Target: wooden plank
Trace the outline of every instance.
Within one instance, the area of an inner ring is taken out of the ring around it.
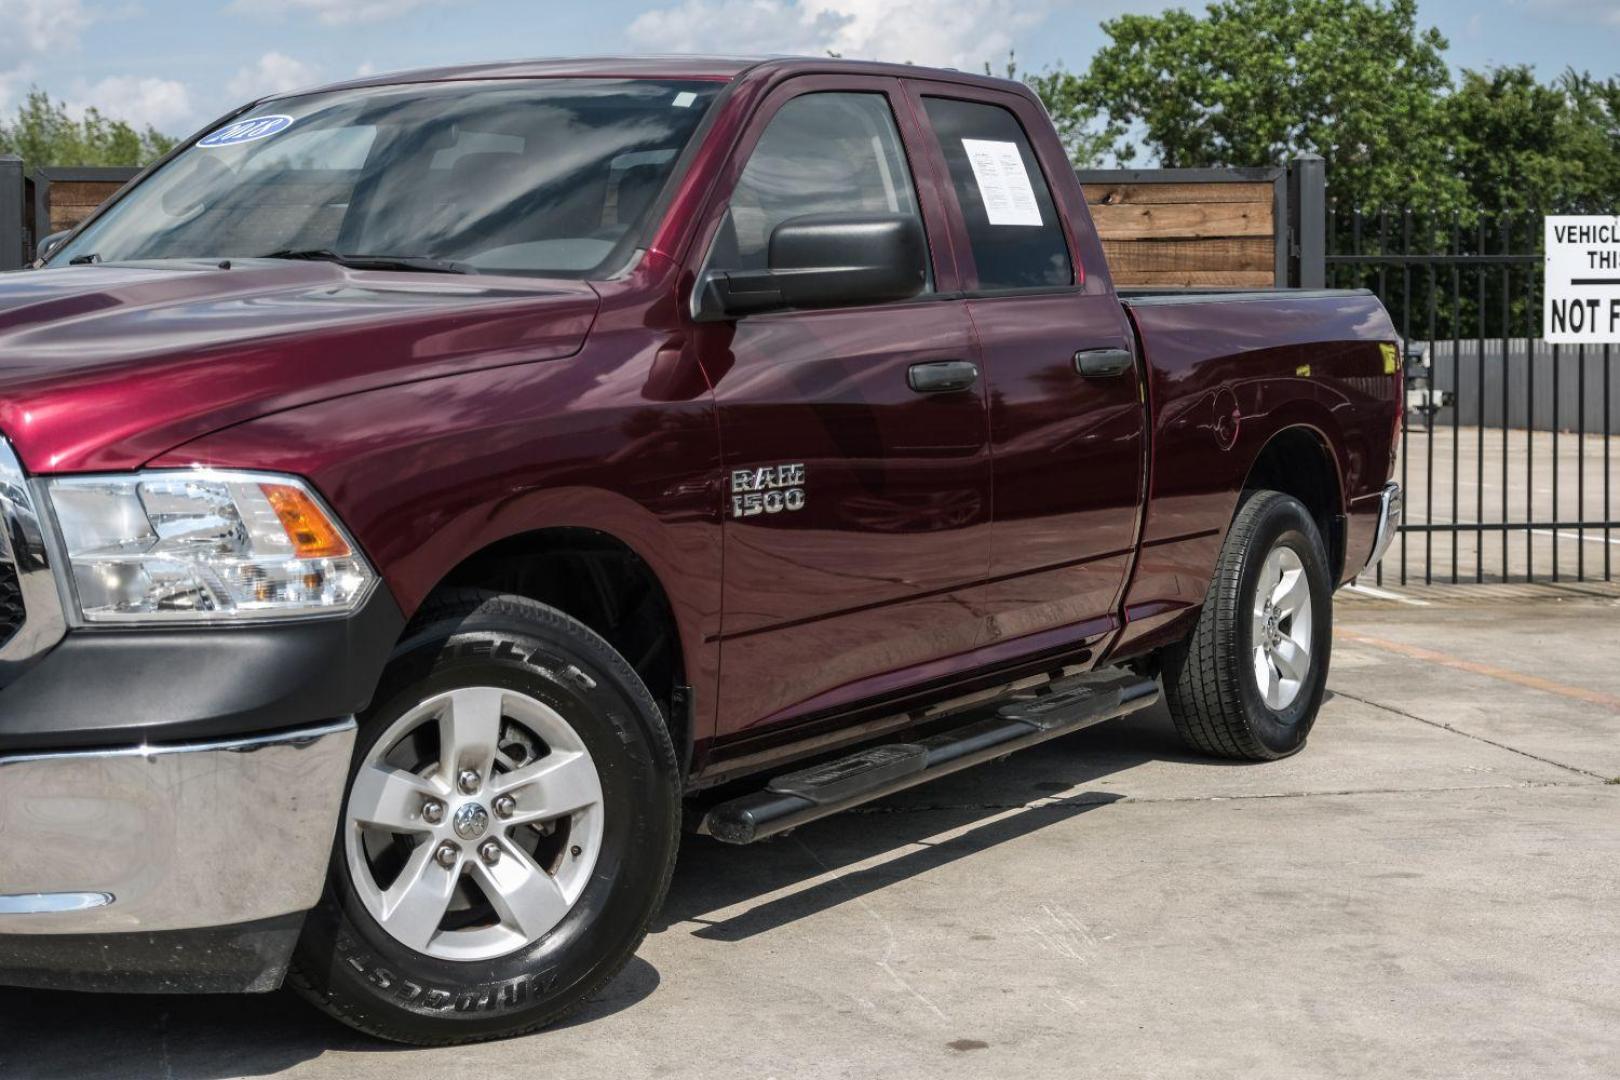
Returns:
[[[1162,204],[1167,203],[1270,202],[1273,197],[1273,184],[1260,182],[1231,182],[1227,183],[1128,183],[1084,184],[1083,188],[1088,204],[1094,208],[1104,205]]]
[[[1271,287],[1276,285],[1273,271],[1192,271],[1128,271],[1123,279],[1116,277],[1116,286],[1190,287],[1207,288],[1242,287]]]
[[[1097,205],[1091,210],[1099,235],[1105,239],[1121,240],[1138,239],[1272,236],[1274,232],[1272,203],[1268,201],[1244,203],[1201,203]]]
[[[117,181],[82,181],[78,182],[53,182],[50,188],[50,220],[51,231],[57,231],[75,226],[120,189],[124,185]]]
[[[1192,240],[1103,240],[1105,257],[1116,279],[1127,273],[1145,272],[1234,271],[1260,271],[1275,273],[1275,250],[1273,240],[1267,236]]]

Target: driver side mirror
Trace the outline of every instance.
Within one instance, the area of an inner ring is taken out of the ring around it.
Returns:
[[[700,321],[724,321],[751,314],[790,308],[823,308],[893,302],[919,295],[927,281],[926,239],[919,218],[903,214],[813,214],[788,219],[773,229],[768,246],[768,270],[759,271],[707,270],[698,283],[695,317]]]
[[[49,258],[71,234],[72,229],[56,231],[47,235],[40,240],[36,249],[36,259],[42,261]]]

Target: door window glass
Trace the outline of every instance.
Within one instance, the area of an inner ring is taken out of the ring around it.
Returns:
[[[808,94],[790,101],[777,112],[754,149],[735,188],[708,261],[709,267],[731,271],[767,270],[768,243],[773,229],[789,218],[818,213],[895,213],[919,216],[918,205],[902,144],[885,96],[872,93],[827,92]]]
[[[991,104],[925,96],[926,114],[939,140],[965,222],[981,290],[1044,288],[1073,284],[1073,270],[1067,243],[1049,188],[1021,125],[1009,110]]]

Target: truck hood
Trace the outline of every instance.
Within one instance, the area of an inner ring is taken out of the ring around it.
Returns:
[[[0,274],[0,430],[34,473],[132,469],[187,441],[256,416],[382,386],[571,355],[581,348],[600,303],[594,290],[583,282],[349,270],[330,263],[246,260],[226,270],[211,262],[175,262],[74,267]]]

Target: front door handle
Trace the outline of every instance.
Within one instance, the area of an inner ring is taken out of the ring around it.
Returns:
[[[908,368],[907,383],[914,392],[927,394],[961,391],[974,387],[979,375],[977,364],[965,361],[938,361],[913,364]]]
[[[1074,354],[1075,367],[1079,374],[1088,378],[1105,378],[1117,376],[1131,369],[1134,364],[1134,356],[1130,350],[1117,348],[1081,349]]]

